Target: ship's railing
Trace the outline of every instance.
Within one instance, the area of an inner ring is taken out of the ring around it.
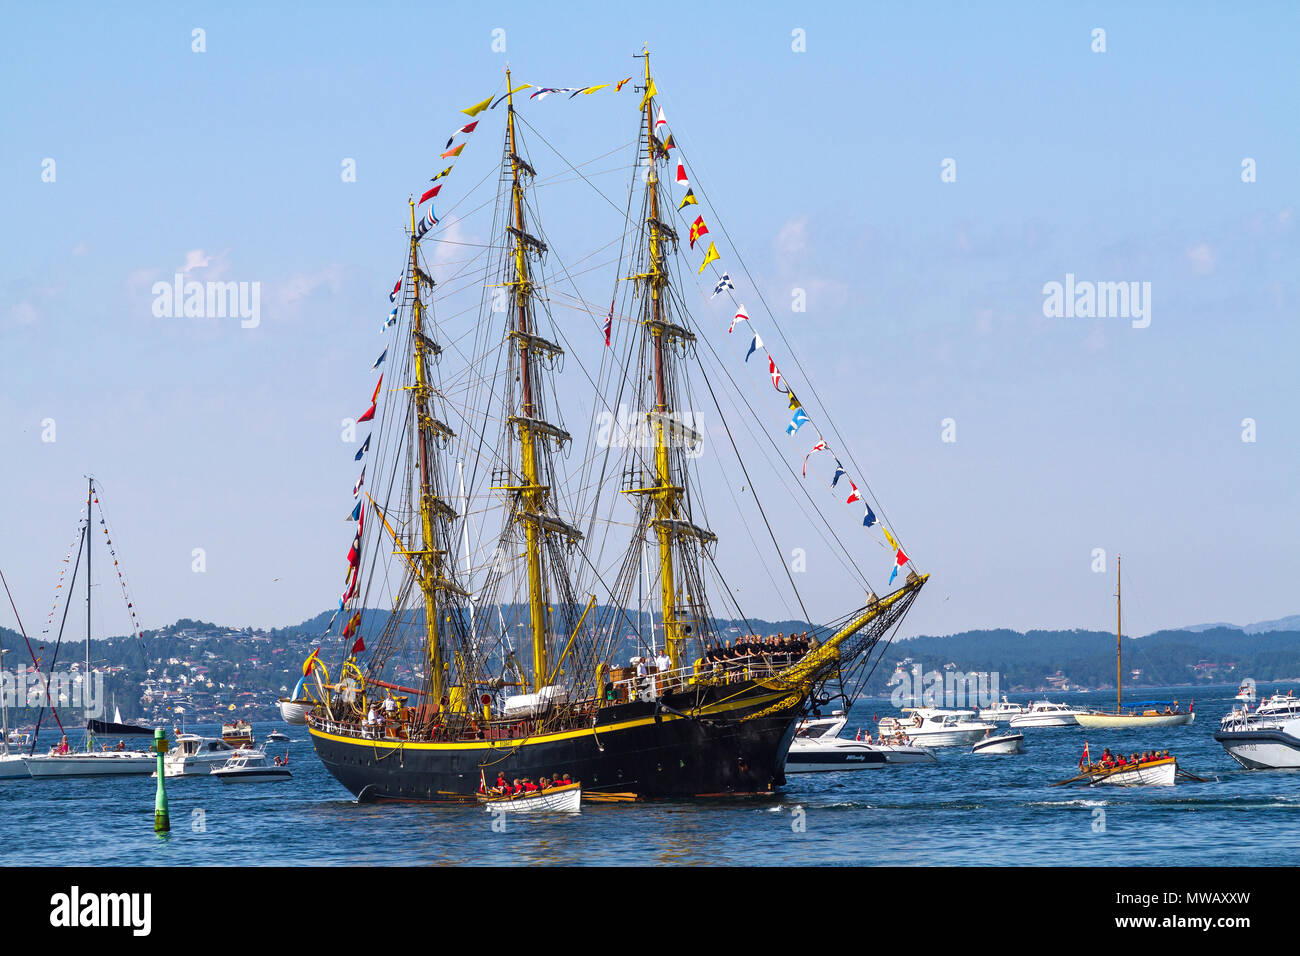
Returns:
[[[654,700],[666,694],[687,689],[691,685],[702,683],[722,684],[750,680],[761,680],[773,677],[798,660],[798,655],[788,654],[756,656],[734,661],[706,661],[700,658],[692,664],[673,669],[659,670],[652,664],[645,665],[646,672],[612,681],[612,694],[617,702]]]

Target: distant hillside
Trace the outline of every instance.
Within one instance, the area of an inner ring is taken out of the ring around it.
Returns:
[[[1112,633],[1088,631],[1030,631],[994,630],[967,632],[946,637],[919,637],[896,643],[886,650],[867,690],[872,693],[887,693],[885,687],[897,664],[907,657],[927,671],[950,665],[963,672],[998,672],[1002,690],[1036,690],[1065,685],[1090,689],[1114,688],[1116,639]],[[1169,630],[1122,641],[1125,686],[1164,686],[1203,683],[1230,683],[1249,677],[1259,681],[1283,680],[1300,676],[1300,629],[1249,634],[1240,629],[1221,627],[1205,631]]]
[[[1182,630],[1197,632],[1223,628],[1239,630],[1247,634],[1265,633],[1277,631],[1300,631],[1300,615],[1292,615],[1274,620],[1258,622],[1240,627],[1229,623],[1220,623],[1193,625],[1182,628]]]

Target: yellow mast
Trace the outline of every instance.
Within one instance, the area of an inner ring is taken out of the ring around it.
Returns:
[[[673,481],[665,432],[665,419],[673,410],[668,407],[664,376],[664,332],[662,290],[667,281],[659,230],[658,179],[654,143],[653,85],[648,47],[645,51],[645,94],[643,103],[647,137],[648,179],[648,228],[649,260],[646,278],[650,296],[650,328],[654,341],[655,422],[654,426],[656,482],[652,493],[655,503],[656,520],[655,529],[659,548],[662,616],[665,645],[674,670],[682,666],[681,626],[676,613],[676,594],[672,546],[673,532],[669,523],[675,515],[681,490]]]
[[[1116,714],[1120,713],[1122,709],[1122,646],[1121,642],[1122,618],[1121,556],[1117,554],[1117,694],[1117,701]]]
[[[507,67],[507,124],[512,180],[512,200],[514,227],[515,286],[519,328],[518,341],[522,390],[521,413],[518,421],[523,485],[518,489],[522,494],[526,540],[526,551],[533,676],[533,691],[539,691],[549,678],[546,617],[541,552],[543,531],[540,523],[547,490],[539,481],[536,438],[530,422],[537,417],[532,393],[529,346],[531,333],[527,304],[532,291],[524,245],[523,191],[520,181],[520,164],[516,148],[511,73]]]
[[[418,432],[418,462],[420,482],[419,505],[423,548],[418,554],[419,582],[424,597],[431,701],[435,705],[440,705],[444,690],[444,665],[438,629],[439,615],[437,591],[441,584],[440,559],[434,528],[434,516],[440,505],[445,509],[446,505],[437,499],[433,490],[428,455],[428,442],[434,430],[434,423],[428,411],[430,389],[427,376],[422,338],[423,309],[420,294],[420,278],[415,216],[415,201],[410,201],[411,238],[410,242],[411,274],[414,296],[412,334],[415,381],[414,389],[416,420]]]

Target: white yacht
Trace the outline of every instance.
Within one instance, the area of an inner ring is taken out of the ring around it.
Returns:
[[[1246,769],[1289,769],[1300,768],[1300,699],[1278,694],[1263,703],[1252,713],[1248,707],[1232,711],[1222,719],[1220,730],[1214,734],[1214,739],[1221,744],[1229,755]]]
[[[155,771],[156,755],[148,752],[124,750],[95,751],[89,750],[60,752],[53,749],[49,754],[28,756],[22,758],[31,777],[37,779],[61,777],[111,776],[124,775],[147,775]]]
[[[1023,752],[1024,735],[1019,733],[1012,733],[994,736],[990,733],[972,746],[972,753],[979,755],[995,755],[1018,754]]]
[[[1252,681],[1247,680],[1241,684],[1234,700],[1244,703],[1253,703],[1257,701],[1257,696],[1255,686]]]
[[[248,753],[255,757],[265,758],[264,752],[236,746],[218,737],[207,737],[183,733],[177,735],[176,743],[164,757],[164,772],[166,777],[193,776],[206,775],[239,753]]]
[[[930,749],[906,744],[879,744],[843,738],[839,736],[847,721],[844,711],[836,710],[830,718],[811,718],[801,721],[788,752],[785,769],[787,773],[838,771],[877,768],[890,764],[933,762],[938,759]]]
[[[971,745],[984,736],[988,730],[995,729],[994,724],[977,719],[975,710],[904,707],[904,718],[886,717],[880,720],[878,726],[882,737],[890,737],[901,733],[912,744],[927,747],[962,746]]]
[[[1002,695],[1001,701],[993,707],[979,709],[978,717],[982,720],[995,723],[1009,721],[1013,718],[1025,712],[1025,708],[1023,704],[1009,702],[1006,695]]]
[[[1086,712],[1070,707],[1063,703],[1053,703],[1049,701],[1037,701],[1032,703],[1020,714],[1010,719],[1010,727],[1016,729],[1039,727],[1061,727],[1078,726],[1078,714]]]

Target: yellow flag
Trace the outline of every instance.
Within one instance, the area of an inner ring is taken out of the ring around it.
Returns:
[[[711,241],[709,244],[705,257],[699,269],[700,275],[710,263],[719,260],[720,256],[716,249],[715,244]]]
[[[477,115],[487,108],[491,104],[492,96],[468,108],[462,110],[461,112],[472,117]]]
[[[653,96],[657,95],[657,91],[654,80],[652,78],[645,92],[639,108],[644,111],[648,102]]]
[[[885,526],[881,525],[881,529],[892,547],[897,551],[900,546]]]
[[[802,407],[800,402],[796,398],[794,393],[790,390],[789,395],[789,410],[796,410]]]
[[[689,204],[698,204],[692,189],[688,189],[678,208],[680,210]]]
[[[584,95],[590,95],[599,90],[607,87],[611,84],[606,83],[595,86],[589,87],[581,91]]]

